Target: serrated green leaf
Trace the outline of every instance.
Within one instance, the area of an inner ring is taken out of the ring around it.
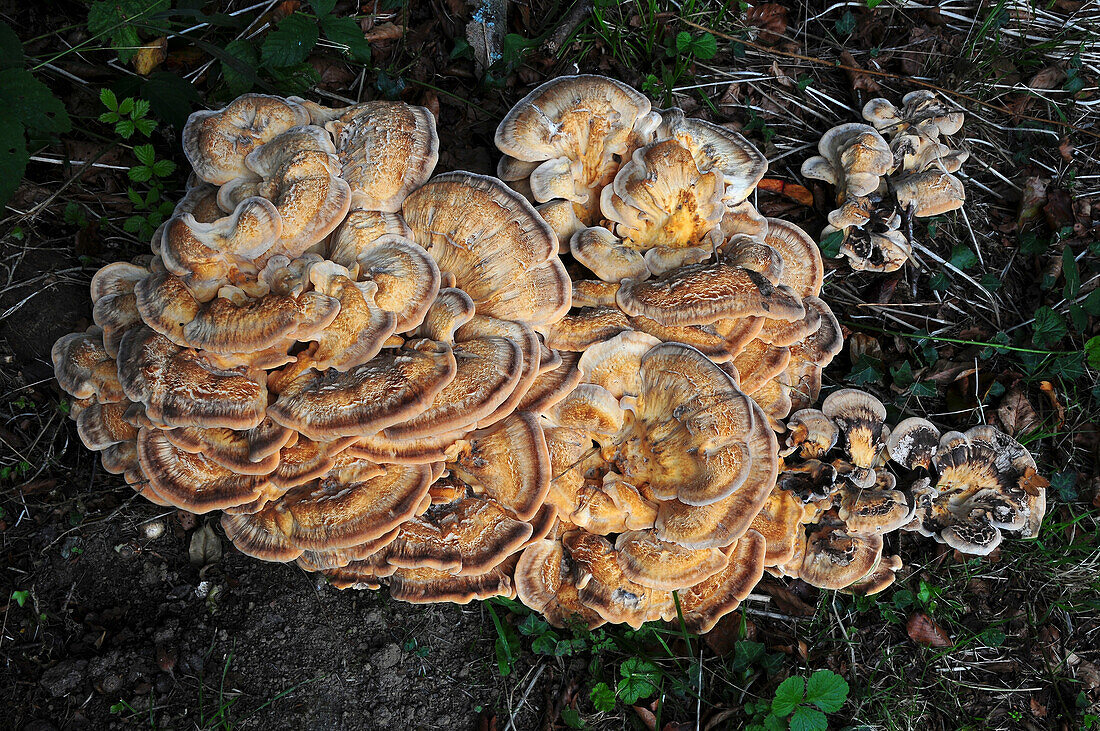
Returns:
[[[119,103],[118,110],[117,110],[120,115],[129,115],[133,112],[134,106],[134,101],[132,97],[127,97]]]
[[[131,116],[135,121],[145,117],[148,113],[150,109],[150,102],[144,99],[133,99],[133,110]]]
[[[151,144],[134,146],[134,154],[138,161],[144,165],[151,166],[155,160],[155,150]]]
[[[847,698],[849,691],[849,685],[841,676],[830,670],[824,669],[813,672],[806,685],[805,701],[814,705],[826,713],[834,713],[842,707]]]
[[[176,168],[175,162],[165,159],[156,161],[152,166],[153,174],[157,177],[163,178],[169,176]]]
[[[135,215],[128,218],[123,225],[123,229],[129,233],[136,233],[142,229],[145,225],[144,219],[140,216]]]
[[[805,688],[805,682],[802,677],[794,676],[783,681],[776,689],[772,704],[772,713],[782,718],[790,715],[797,705],[803,701]]]
[[[1045,306],[1039,308],[1034,315],[1035,321],[1033,325],[1033,342],[1041,347],[1052,347],[1068,334],[1068,330],[1064,318],[1050,307]]]
[[[310,0],[310,5],[314,11],[319,16],[326,16],[330,14],[335,6],[337,0]]]
[[[147,21],[153,11],[167,9],[170,5],[169,0],[99,0],[91,5],[88,16],[87,25],[93,36],[109,38],[111,47],[118,51],[119,59],[125,63],[133,57],[141,44],[141,40],[134,23]]]
[[[11,198],[23,178],[28,160],[28,156],[23,126],[18,120],[0,116],[0,206],[6,204]]]
[[[319,36],[317,24],[308,17],[297,13],[289,16],[280,22],[276,29],[269,32],[262,45],[261,60],[264,64],[280,68],[287,68],[304,62],[318,41]]]
[[[784,720],[774,715],[770,714],[765,717],[764,727],[765,731],[787,731],[788,727]]]
[[[596,710],[603,712],[610,712],[614,709],[616,701],[615,694],[607,683],[601,682],[595,685],[590,692],[590,698]]]
[[[568,728],[580,729],[585,727],[585,724],[578,711],[572,708],[566,707],[562,709],[560,714],[561,720],[565,723]]]
[[[692,37],[687,31],[680,31],[675,38],[675,47],[677,53],[683,53],[692,45]]]
[[[22,67],[24,59],[21,41],[15,31],[6,23],[0,22],[0,69],[9,68],[18,68]]]
[[[100,99],[104,106],[113,112],[115,112],[117,118],[118,102],[115,93],[110,88],[103,88],[100,92]]]
[[[369,62],[371,57],[371,47],[358,23],[352,18],[328,16],[321,19],[320,24],[326,38],[331,41],[346,47],[349,57],[354,60],[363,63]]]
[[[828,722],[823,712],[806,706],[800,706],[795,711],[790,720],[790,731],[826,731],[828,727]]]
[[[128,175],[130,179],[136,182],[146,182],[152,178],[152,169],[143,165],[131,168],[128,172]]]
[[[617,684],[617,695],[625,704],[632,705],[639,700],[650,696],[658,690],[657,686],[660,674],[658,669],[653,663],[636,658],[629,658],[620,665],[620,673],[622,677]]]
[[[118,122],[120,118],[117,112],[112,111],[108,111],[101,114],[98,118],[100,122],[111,124]]]
[[[53,94],[51,90],[28,71],[22,69],[8,68],[0,71],[0,113],[21,123],[25,129],[48,134],[68,132],[71,128],[71,122],[63,104]]]
[[[135,127],[143,136],[148,137],[155,129],[157,125],[156,121],[150,119],[146,119],[136,119],[132,120]]]
[[[135,128],[135,123],[129,119],[123,119],[116,123],[115,130],[118,135],[125,139],[129,139],[134,134]]]
[[[714,35],[710,33],[705,33],[693,41],[692,48],[694,55],[700,59],[707,60],[713,59],[717,52],[717,41]]]
[[[254,46],[250,41],[237,39],[226,44],[224,50],[233,60],[223,60],[221,64],[222,75],[231,95],[239,95],[250,91],[254,86],[256,79],[256,69],[259,63],[259,57]]]

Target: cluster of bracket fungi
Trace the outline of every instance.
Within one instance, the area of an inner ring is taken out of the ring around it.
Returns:
[[[969,156],[966,151],[949,146],[950,137],[962,128],[964,113],[950,110],[932,91],[918,90],[904,95],[900,109],[883,97],[870,100],[862,109],[863,118],[871,124],[847,123],[828,129],[818,144],[819,155],[808,159],[802,166],[802,175],[827,182],[835,187],[837,208],[830,213],[821,237],[840,235],[840,255],[846,257],[853,269],[889,273],[902,267],[911,255],[912,218],[935,216],[961,208],[966,200],[962,181],[954,175]]]
[[[890,584],[901,560],[883,554],[883,534],[899,528],[921,532],[969,553],[992,551],[1006,530],[1034,536],[1043,511],[1043,484],[1026,449],[989,427],[941,435],[923,419],[886,427],[883,404],[861,391],[837,391],[815,410],[823,368],[842,347],[841,327],[820,294],[824,270],[817,245],[798,226],[759,214],[747,200],[766,170],[765,158],[739,134],[673,110],[656,110],[636,90],[606,77],[578,76],[550,80],[517,104],[497,129],[501,179],[461,172],[431,176],[439,154],[434,119],[426,108],[379,100],[333,110],[301,99],[251,95],[189,119],[183,141],[195,177],[174,215],[154,236],[151,256],[102,268],[92,279],[95,326],[57,341],[52,357],[83,443],[148,500],[197,513],[219,511],[227,537],[245,554],[321,572],[337,587],[388,587],[394,598],[421,603],[516,595],[554,623],[643,623],[682,615],[691,630],[705,631],[746,597],[765,571],[824,587],[871,594]]]

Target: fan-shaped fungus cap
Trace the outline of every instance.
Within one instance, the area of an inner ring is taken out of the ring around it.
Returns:
[[[76,414],[77,432],[82,442],[88,450],[98,451],[117,443],[133,441],[137,436],[137,428],[125,418],[126,411],[131,405],[129,401],[124,400],[116,403],[91,403]]]
[[[343,477],[338,470],[319,480],[290,490],[279,501],[271,503],[254,513],[229,519],[237,533],[233,542],[244,552],[254,555],[271,547],[290,545],[314,551],[347,548],[379,538],[413,516],[427,494],[431,481],[431,468],[427,465],[387,465],[379,469],[373,466],[367,471],[351,469]]]
[[[821,289],[824,272],[820,249],[812,237],[799,227],[789,222],[774,218],[768,218],[767,233],[764,238],[764,243],[776,250],[782,258],[783,266],[778,282],[789,286],[801,297],[817,296]]]
[[[686,117],[681,110],[674,108],[661,111],[662,123],[657,132],[659,138],[670,136],[689,149],[699,169],[704,172],[715,170],[723,175],[725,185],[724,197],[728,205],[738,204],[747,198],[767,171],[767,161],[762,153],[737,132],[701,119]]]
[[[965,200],[965,190],[961,182],[957,177],[941,170],[932,169],[904,177],[895,184],[895,194],[901,209],[911,209],[914,216],[925,217],[939,215],[962,207]]]
[[[444,344],[426,340],[413,343],[411,348],[381,354],[366,363],[342,372],[331,370],[321,372],[309,369],[281,387],[278,399],[267,410],[272,419],[315,440],[324,440],[344,436],[366,436],[407,420],[427,409],[441,390],[456,376],[457,364],[452,349]]]
[[[489,428],[472,433],[450,467],[454,475],[471,485],[475,492],[494,499],[521,520],[529,521],[542,505],[549,487],[551,468],[545,437],[537,416],[528,412],[517,412]]]
[[[428,180],[438,160],[439,144],[434,117],[426,107],[408,105],[402,102],[372,101],[337,110],[314,119],[314,124],[322,124],[333,135],[341,168],[341,175],[360,196],[359,201],[364,208],[386,212],[398,212],[407,195]],[[310,105],[310,113],[315,114],[315,105]]]
[[[877,476],[876,484],[872,488],[856,489],[846,486],[840,496],[838,516],[845,524],[847,531],[863,535],[876,534],[882,535],[898,529],[911,521],[914,514],[904,492],[895,489],[895,478],[889,472],[883,472]]]
[[[807,537],[806,553],[798,574],[800,578],[813,586],[824,589],[842,589],[866,577],[878,563],[882,552],[883,542],[881,535],[859,535],[846,532],[842,524],[826,522],[811,528]]]
[[[438,392],[427,409],[385,429],[384,435],[392,439],[417,439],[456,430],[473,425],[493,413],[514,391],[521,375],[523,364],[521,347],[516,341],[502,337],[488,336],[465,341],[455,346],[453,353],[458,368],[453,378]]]
[[[440,342],[454,343],[456,331],[474,317],[475,307],[473,300],[463,290],[451,287],[447,287],[440,290],[427,312],[420,326],[416,331],[416,335]]]
[[[135,286],[136,307],[144,323],[179,346],[221,353],[250,353],[282,345],[284,349],[296,340],[305,341],[319,336],[343,311],[341,298],[329,297],[326,292],[304,292],[296,297],[268,294],[258,299],[217,297],[207,302],[201,302],[195,298],[183,280],[166,272],[158,272],[147,277]]]
[[[740,375],[742,388],[749,393],[753,392],[761,387],[768,381],[784,372],[791,358],[790,351],[787,347],[778,347],[765,342],[759,339],[755,339],[748,344],[737,356],[732,362]]]
[[[887,441],[887,448],[891,459],[909,469],[920,467],[930,470],[938,450],[940,435],[939,430],[928,420],[918,417],[911,417],[902,421],[893,428]]]
[[[753,411],[752,430],[742,438],[745,449],[749,456],[748,473],[740,487],[723,499],[705,506],[689,505],[679,500],[664,501],[660,505],[655,526],[659,538],[691,548],[726,547],[743,536],[762,507],[776,482],[779,464],[776,437],[760,407],[750,400]]]
[[[630,320],[616,307],[580,307],[575,314],[567,314],[550,326],[546,336],[546,343],[551,348],[564,351],[584,351],[596,344],[607,341],[624,332],[632,330]]]
[[[621,429],[626,415],[617,398],[608,390],[601,386],[588,383],[581,383],[569,394],[546,411],[546,415],[558,425],[579,429],[596,434],[613,435]]]
[[[388,234],[367,243],[355,244],[356,256],[348,268],[355,268],[358,281],[370,281],[376,285],[375,302],[381,309],[394,313],[396,318],[396,332],[406,332],[420,325],[428,309],[433,302],[441,286],[441,276],[437,265],[424,249],[407,238]],[[351,237],[347,226],[337,235],[345,240]]]
[[[641,359],[640,378],[641,386],[634,410],[636,414],[635,424],[620,447],[622,470],[625,477],[645,483],[657,498],[667,500],[675,498],[690,505],[708,505],[719,501],[737,491],[749,476],[752,457],[744,438],[753,429],[755,404],[739,390],[729,375],[695,349],[677,343],[664,343],[653,348]],[[759,508],[767,492],[749,498]],[[757,490],[760,486],[752,485],[749,492]]]
[[[457,604],[466,604],[476,599],[481,600],[499,596],[510,598],[516,594],[512,581],[512,569],[510,560],[481,574],[457,575],[428,568],[397,569],[390,580],[390,594],[392,598],[411,603],[449,602]]]
[[[563,536],[562,541],[575,565],[580,602],[596,611],[607,622],[628,624],[638,629],[644,622],[661,618],[671,619],[676,613],[671,591],[655,590],[632,581],[624,575],[617,551],[606,538],[581,531],[574,531]]]
[[[272,483],[283,490],[317,479],[330,471],[335,463],[337,456],[355,441],[354,437],[346,437],[330,441],[314,441],[304,437],[299,437],[280,449],[278,467],[270,476]]]
[[[252,151],[291,128],[309,123],[310,117],[304,108],[294,102],[273,96],[249,94],[238,98],[219,111],[198,111],[189,117],[183,132],[184,152],[199,178],[216,185],[221,185],[241,176],[250,175],[244,161]]]
[[[400,526],[396,539],[385,548],[385,557],[388,564],[401,568],[426,568],[458,575],[473,575],[485,573],[498,565],[527,542],[533,532],[531,524],[514,519],[496,501],[471,498],[466,498],[432,508],[424,515],[411,518]]]
[[[102,332],[94,327],[83,333],[74,333],[63,336],[52,346],[51,354],[55,375],[61,388],[77,399],[94,398],[101,403],[119,402],[126,398],[123,386],[120,382],[115,359],[104,348]]]
[[[891,555],[889,556],[882,556],[874,569],[864,577],[856,582],[840,590],[843,593],[864,596],[870,596],[881,592],[894,583],[897,571],[901,569],[903,564],[900,556]]]
[[[317,369],[334,368],[345,371],[352,367],[366,362],[378,354],[387,340],[397,330],[397,319],[395,314],[378,306],[376,299],[378,287],[374,282],[355,282],[348,270],[331,261],[326,261],[311,267],[309,277],[316,291],[339,303],[338,314],[324,330],[315,336],[318,345],[308,355],[311,366]]]
[[[492,412],[487,416],[479,418],[476,423],[477,428],[485,428],[511,414],[530,389],[544,366],[549,370],[556,368],[562,363],[556,351],[547,349],[542,343],[538,334],[529,326],[524,323],[505,320],[476,314],[471,320],[457,329],[454,337],[460,342],[487,337],[504,337],[519,345],[522,361],[520,375],[510,395]]]
[[[562,363],[554,369],[540,373],[516,406],[516,410],[537,413],[544,412],[571,392],[582,381],[582,374],[577,365],[581,354],[577,352],[566,352],[562,354]]]
[[[803,165],[801,171],[805,177],[818,179],[837,185],[839,201],[848,196],[860,197],[872,193],[879,187],[881,177],[887,174],[893,166],[893,155],[888,144],[873,127],[855,122],[833,127],[824,134],[818,144],[819,157],[810,157]]]
[[[836,424],[820,410],[812,409],[802,409],[792,414],[787,423],[789,433],[786,439],[786,444],[789,449],[786,454],[798,449],[802,459],[822,459],[835,445],[839,435],[839,430]]]
[[[256,429],[241,431],[219,428],[182,427],[164,431],[165,437],[177,448],[193,454],[201,454],[207,459],[226,469],[239,474],[269,475],[276,470],[280,461],[280,449],[295,436],[290,430],[266,420]]]
[[[178,346],[146,326],[128,331],[121,342],[118,359],[121,366],[119,379],[128,399],[144,404],[145,415],[155,423],[170,426],[226,427],[232,429],[251,429],[263,421],[268,398],[265,373],[242,368],[226,370],[213,367],[195,350]]]
[[[601,343],[589,347],[579,359],[578,367],[583,375],[583,382],[599,385],[611,392],[617,399],[626,396],[637,396],[641,390],[640,372],[642,359],[649,351],[660,343],[658,339],[647,334],[628,330]]]
[[[886,412],[882,403],[872,395],[855,389],[842,389],[829,395],[824,401],[821,409],[825,416],[833,420],[845,437],[845,447],[855,469],[848,477],[858,486],[867,487],[874,483],[874,468],[885,446],[884,432]]]
[[[196,513],[201,513],[235,507],[258,499],[269,489],[270,483],[265,476],[238,474],[198,454],[192,454],[175,447],[161,429],[141,428],[137,437],[137,451],[142,471],[149,481],[149,487],[159,496],[178,508]]]
[[[680,604],[684,621],[690,631],[701,634],[709,632],[721,618],[738,607],[741,601],[747,598],[762,576],[765,564],[766,541],[756,530],[750,530],[728,549],[729,558],[725,568],[699,583],[679,592]]]
[[[295,127],[260,147],[247,158],[247,165],[260,179],[239,178],[223,186],[219,192],[219,205],[228,209],[250,196],[261,195],[275,205],[283,221],[279,240],[272,252],[295,258],[330,234],[341,222],[349,211],[351,200],[351,190],[347,182],[339,176],[340,168],[335,156],[336,150],[325,131],[315,126]]]
[[[763,565],[776,566],[783,564],[793,557],[802,531],[803,505],[800,499],[790,491],[776,486],[770,493],[760,512],[752,521],[748,535],[755,531],[763,537],[766,543],[766,548]]]
[[[828,365],[843,347],[843,334],[839,322],[829,306],[818,297],[806,297],[801,301],[805,307],[817,310],[820,317],[820,323],[817,330],[801,341],[790,345],[792,364],[809,363],[821,366]],[[820,387],[820,371],[818,371],[817,387],[809,392],[809,401],[816,400]]]
[[[553,232],[526,200],[494,178],[459,172],[437,176],[409,196],[404,205],[404,216],[414,232],[416,242],[428,250],[442,271],[453,274],[459,287],[471,296],[479,314],[524,322],[534,327],[556,321],[569,309],[571,292],[569,277],[556,254],[557,246]]]
[[[256,270],[280,238],[283,224],[278,210],[270,201],[259,197],[250,197],[240,201],[231,214],[209,223],[201,223],[186,212],[168,220],[159,236],[154,236],[154,247],[167,271],[180,277],[197,300],[206,301],[211,300],[228,280],[233,269]]]
[[[664,140],[635,151],[631,160],[620,169],[611,185],[604,188],[601,197],[601,209],[605,217],[614,223],[614,230],[627,247],[642,251],[657,247],[682,248],[697,245],[719,224],[726,212],[723,195],[725,189],[723,174],[717,171],[701,172],[689,149],[675,140]]]
[[[725,568],[729,560],[727,555],[717,548],[691,549],[659,539],[652,530],[636,530],[621,533],[616,540],[615,546],[623,573],[630,580],[650,588],[673,590],[695,585]]]
[[[774,319],[795,320],[804,316],[805,310],[796,295],[777,287],[757,272],[723,262],[685,266],[661,277],[644,281],[629,280],[622,283],[617,293],[617,304],[629,316],[643,315],[662,324],[678,326],[708,324],[722,318],[735,319],[751,316],[766,316]]]
[[[622,241],[606,228],[600,227],[589,227],[576,232],[570,240],[569,249],[575,259],[590,270],[603,281],[613,283],[626,279],[643,279],[649,276],[649,271],[644,255],[634,248],[623,245]]]
[[[593,610],[581,603],[574,580],[572,563],[561,541],[544,539],[534,542],[524,550],[516,566],[514,578],[518,598],[527,606],[540,613],[554,626],[563,627],[576,620],[592,629],[605,621]]]

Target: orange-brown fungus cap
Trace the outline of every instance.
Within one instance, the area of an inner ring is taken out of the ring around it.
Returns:
[[[268,408],[269,415],[277,422],[300,432],[311,439],[322,440],[343,436],[366,436],[406,420],[428,408],[437,394],[455,377],[457,366],[451,347],[429,341],[418,341],[413,348],[384,353],[345,372],[308,370],[283,387],[276,402]]]
[[[217,186],[249,173],[244,159],[256,148],[295,126],[306,124],[311,120],[306,110],[296,103],[273,96],[250,94],[239,97],[221,110],[196,112],[190,116],[183,132],[183,145],[185,154],[200,178]]]
[[[578,622],[592,629],[605,622],[598,613],[581,603],[574,580],[572,564],[560,540],[540,540],[534,542],[524,550],[515,568],[514,579],[518,598],[527,606],[541,613],[555,627],[569,626],[573,622]]]
[[[881,555],[883,544],[881,535],[861,536],[845,532],[843,524],[826,523],[812,528],[808,534],[806,554],[799,572],[799,578],[816,587],[826,589],[841,589],[867,576],[877,564]]]
[[[97,327],[85,333],[74,333],[62,337],[53,345],[51,353],[56,378],[63,389],[77,399],[94,398],[101,403],[119,402],[125,399],[124,387],[120,382],[115,359],[104,348],[102,334]]]
[[[545,437],[537,416],[528,412],[517,412],[487,429],[472,433],[451,467],[452,472],[473,487],[474,491],[497,501],[521,520],[530,520],[541,506],[548,490],[551,473],[550,461]]]
[[[511,580],[512,567],[506,563],[484,573],[458,576],[429,568],[397,569],[390,580],[390,594],[393,599],[413,603],[446,602],[466,604],[476,599],[482,600],[498,596],[511,598],[515,591]]]
[[[154,422],[168,426],[226,427],[232,429],[250,429],[260,424],[264,417],[268,398],[265,373],[243,369],[225,370],[217,369],[206,362],[198,351],[180,347],[150,329],[143,327],[128,331],[121,344],[118,361],[123,366],[119,376],[124,390],[131,401],[144,403],[146,416]]]
[[[738,607],[760,580],[764,571],[766,544],[765,539],[756,530],[750,530],[728,549],[728,562],[723,569],[697,584],[679,592],[679,599],[684,622],[690,631],[702,634],[710,631],[721,618]]]
[[[798,538],[802,531],[803,504],[792,492],[776,486],[771,492],[760,512],[753,520],[749,527],[762,535],[766,542],[765,565],[772,566],[780,565],[791,559],[797,547]]]
[[[428,250],[442,271],[453,274],[459,287],[471,296],[479,314],[525,322],[532,326],[547,324],[560,318],[569,308],[571,290],[569,278],[556,254],[557,246],[554,233],[527,201],[495,179],[469,173],[456,172],[437,176],[409,196],[403,208],[404,217],[414,232],[416,242]]]
[[[625,576],[636,583],[656,589],[681,589],[698,583],[725,568],[728,562],[727,555],[717,548],[695,550],[661,540],[650,530],[635,530],[620,534],[614,544]]]
[[[551,326],[546,337],[547,345],[553,349],[569,351],[583,351],[593,345],[610,339],[622,332],[632,329],[630,321],[617,307],[582,307],[573,314],[567,314]]]

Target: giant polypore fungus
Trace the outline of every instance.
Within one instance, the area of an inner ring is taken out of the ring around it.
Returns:
[[[907,262],[913,245],[904,231],[912,228],[902,225],[906,219],[939,215],[962,207],[966,196],[961,180],[954,175],[969,156],[966,151],[951,147],[949,137],[961,130],[964,113],[950,110],[932,91],[920,90],[905,95],[900,109],[883,97],[867,101],[861,113],[869,124],[845,123],[828,130],[818,144],[819,155],[806,160],[801,169],[804,177],[821,180],[835,187],[837,209],[831,211],[821,237],[840,237],[839,255],[846,257],[853,269],[883,272],[895,271]]]
[[[643,94],[598,75],[550,80],[517,104],[497,129],[501,180],[460,171],[431,176],[439,154],[434,119],[428,110],[396,102],[369,102],[335,110],[303,100],[251,95],[190,118],[183,145],[197,178],[139,262],[108,264],[91,281],[94,327],[59,339],[51,354],[82,442],[148,500],[193,512],[221,511],[225,534],[243,553],[323,573],[336,587],[388,587],[395,598],[416,602],[516,596],[556,625],[683,619],[691,630],[706,631],[744,600],[765,572],[856,593],[879,592],[893,580],[901,559],[883,553],[883,536],[899,528],[933,537],[966,553],[989,553],[1009,531],[1033,537],[1044,512],[1044,482],[1022,446],[989,426],[944,434],[919,417],[888,428],[884,406],[866,392],[837,390],[815,411],[824,369],[842,347],[841,328],[822,295],[823,268],[818,246],[799,226],[757,213],[748,199],[767,167],[763,156],[740,133],[670,110],[654,110]],[[961,156],[939,142],[962,121],[925,95],[909,96],[900,111],[877,99],[864,112],[874,126],[851,124],[827,134],[806,173],[837,184],[839,209],[830,219],[855,251],[859,228],[887,260],[892,233],[875,222],[883,185],[915,216],[944,209]],[[898,164],[907,176],[889,186]]]

